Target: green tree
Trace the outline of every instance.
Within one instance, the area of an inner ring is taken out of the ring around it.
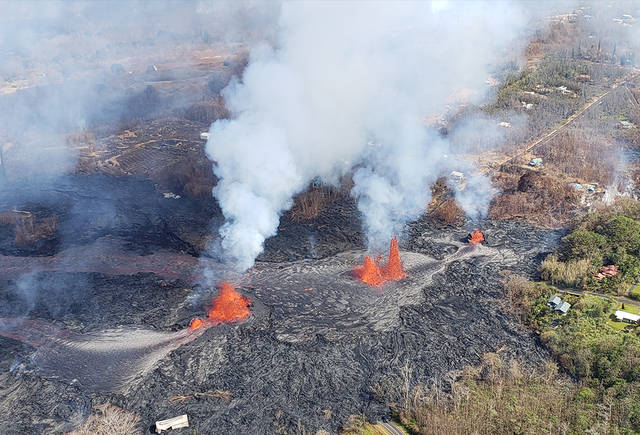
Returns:
[[[607,221],[599,230],[599,231],[607,237],[609,244],[613,249],[622,248],[626,250],[626,252],[636,255],[640,254],[640,223],[632,219],[625,216],[615,216]]]
[[[565,260],[593,259],[600,263],[607,245],[607,238],[601,234],[585,230],[578,230],[567,236],[562,239],[562,252]]]
[[[618,267],[623,277],[623,280],[627,282],[633,282],[637,280],[640,275],[640,259],[637,257],[628,254],[623,257],[616,263],[615,263]]]

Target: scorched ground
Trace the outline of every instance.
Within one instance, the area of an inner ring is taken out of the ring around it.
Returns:
[[[25,327],[11,338],[0,336],[0,420],[6,433],[62,432],[80,425],[94,406],[108,401],[141,415],[146,428],[158,419],[188,413],[191,427],[175,433],[262,433],[328,430],[335,433],[351,414],[364,414],[373,421],[390,417],[389,403],[395,399],[406,366],[411,370],[410,384],[449,381],[462,366],[477,363],[485,352],[498,352],[519,358],[527,365],[540,364],[548,357],[533,335],[521,329],[510,314],[503,294],[500,271],[507,269],[532,277],[536,258],[553,249],[562,234],[507,222],[476,222],[460,229],[438,228],[426,218],[412,224],[399,250],[406,277],[374,287],[358,280],[353,271],[365,258],[359,216],[352,201],[340,202],[313,221],[298,225],[284,216],[277,236],[269,240],[256,266],[234,283],[239,294],[251,301],[250,315],[235,322],[210,325],[185,340],[184,336],[193,317],[205,318],[217,291],[197,284],[203,267],[219,271],[215,259],[195,260],[205,229],[213,231],[222,220],[215,204],[165,198],[144,182],[94,176],[81,182],[66,178],[42,192],[41,213],[58,213],[61,232],[32,252],[16,252],[8,235],[3,233],[0,291],[0,317],[6,319],[26,318]],[[73,346],[65,359],[49,357],[27,336],[38,333],[48,340],[48,328],[65,331],[65,336],[47,347]],[[105,351],[113,364],[97,363],[95,348],[105,349],[105,337],[112,337],[120,353]],[[109,210],[109,219],[81,219],[75,209],[89,206],[94,210]],[[470,245],[464,237],[478,225],[489,237],[487,244]],[[24,192],[17,188],[0,194],[3,209],[12,206]],[[91,261],[82,258],[81,252],[91,249]]]

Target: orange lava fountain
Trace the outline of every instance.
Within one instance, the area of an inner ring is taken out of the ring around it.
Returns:
[[[206,322],[211,323],[232,322],[245,319],[249,316],[251,312],[248,307],[252,303],[249,299],[239,294],[231,284],[223,281],[218,286],[220,292],[218,296],[213,299],[213,305],[209,310]],[[194,318],[189,325],[192,330],[196,330],[205,325],[205,321],[198,318]]]
[[[484,237],[483,233],[476,229],[472,235],[470,240],[469,243],[474,244],[479,244],[483,242],[484,241]]]
[[[382,273],[381,267],[369,256],[365,256],[364,260],[364,264],[355,268],[353,272],[360,280],[372,286],[380,286],[384,284],[385,280]]]
[[[393,238],[390,243],[389,257],[388,262],[383,271],[383,275],[386,280],[398,281],[406,277],[407,275],[404,271],[400,257],[397,239]]]
[[[382,266],[377,262],[373,260],[370,256],[365,256],[364,260],[364,264],[353,269],[353,273],[357,278],[371,286],[379,287],[388,281],[398,281],[408,276],[404,271],[400,257],[397,239],[393,238],[390,244],[389,257],[386,266]]]

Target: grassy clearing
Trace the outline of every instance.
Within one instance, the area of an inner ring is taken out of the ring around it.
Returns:
[[[615,320],[610,319],[607,321],[607,325],[611,328],[617,331],[622,331],[629,324],[625,322],[619,322]]]
[[[612,311],[611,315],[607,321],[607,325],[611,328],[617,331],[623,331],[626,327],[630,325],[629,323],[623,322],[618,321],[613,318],[613,313],[617,310],[622,310],[634,314],[640,314],[640,306],[632,305],[627,303],[622,308],[622,303],[618,303]]]
[[[366,421],[366,417],[363,415],[351,415],[343,428],[340,433],[342,435],[386,435],[389,433],[383,427],[376,424],[373,424]]]
[[[357,433],[357,435],[387,435],[388,431],[382,427],[377,425],[374,425],[369,423],[365,423],[365,424]]]

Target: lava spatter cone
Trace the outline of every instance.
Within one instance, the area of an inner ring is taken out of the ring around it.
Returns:
[[[213,299],[213,305],[209,310],[206,322],[216,323],[240,321],[246,319],[251,313],[249,307],[251,301],[237,292],[231,284],[223,281],[218,285],[219,295]],[[195,317],[190,324],[190,328],[194,330],[198,329],[205,325],[205,321]]]
[[[379,287],[388,281],[399,281],[407,276],[403,268],[402,262],[400,257],[397,239],[393,238],[390,243],[389,256],[387,264],[383,267],[377,262],[373,260],[370,256],[365,256],[363,265],[353,269],[353,273],[357,278],[371,286]]]

